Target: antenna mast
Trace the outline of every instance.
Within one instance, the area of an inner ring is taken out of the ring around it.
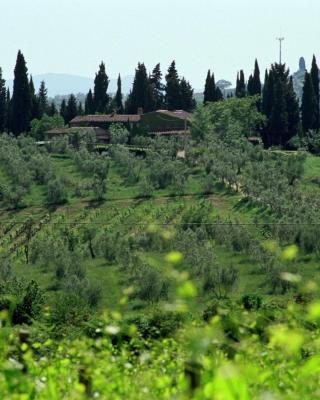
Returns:
[[[281,65],[282,63],[282,43],[285,39],[284,37],[280,37],[276,39],[279,41],[280,47],[280,54],[279,61]]]

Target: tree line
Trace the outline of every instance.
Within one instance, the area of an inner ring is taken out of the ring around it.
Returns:
[[[262,112],[268,120],[261,131],[263,142],[266,147],[277,146],[285,147],[289,145],[290,140],[296,137],[303,137],[320,131],[320,110],[319,69],[314,55],[310,72],[306,70],[303,91],[303,95],[300,103],[294,91],[293,80],[289,70],[285,64],[274,63],[270,69],[265,71],[264,83],[261,82],[259,66],[257,60],[255,61],[254,72],[249,77],[247,83],[242,69],[237,75],[235,92],[234,95],[238,98],[243,98],[249,96],[259,96],[257,103],[258,110]],[[233,97],[232,91],[228,96],[222,94],[219,88],[216,87],[213,73],[211,73],[209,69],[205,85],[204,96],[204,104],[221,100],[225,97]]]
[[[170,66],[165,77],[166,84],[163,84],[163,77],[160,64],[157,64],[149,75],[144,63],[139,63],[136,69],[132,88],[128,96],[125,101],[122,91],[121,77],[119,73],[117,84],[117,90],[115,95],[112,99],[108,94],[109,77],[106,72],[105,64],[102,62],[99,67],[99,71],[96,74],[94,82],[94,91],[90,89],[86,97],[85,106],[85,114],[89,114],[115,112],[120,113],[135,114],[140,110],[144,112],[149,112],[160,109],[165,109],[172,110],[183,109],[186,111],[191,111],[195,108],[194,91],[190,83],[184,77],[180,78],[177,70],[175,61],[173,61]]]
[[[141,112],[148,112],[160,109],[192,111],[195,107],[194,91],[190,83],[178,73],[175,61],[171,63],[164,78],[159,63],[154,67],[151,73],[148,72],[144,63],[139,63],[136,69],[132,88],[126,100],[123,95],[121,77],[119,73],[117,84],[117,90],[114,96],[108,95],[109,79],[105,65],[102,61],[95,76],[93,90],[90,89],[86,97],[84,107],[72,93],[68,99],[64,99],[58,111],[54,103],[49,101],[45,84],[42,81],[38,93],[35,92],[32,76],[29,77],[25,59],[23,55],[19,50],[14,73],[13,96],[6,87],[0,67],[0,132],[11,132],[16,135],[30,131],[32,119],[41,119],[44,114],[52,116],[58,113],[62,116],[66,125],[77,115],[115,112],[121,114],[125,113],[134,114]],[[256,59],[253,72],[246,81],[243,69],[237,74],[236,85],[234,95],[238,98],[244,98],[250,96],[258,96],[257,103],[258,110],[266,116],[267,121],[263,128],[259,127],[265,147],[278,146],[286,147],[293,138],[306,136],[319,131],[320,127],[320,114],[319,69],[314,55],[310,72],[306,71],[301,104],[296,96],[293,86],[293,81],[288,68],[283,64],[274,63],[265,73],[264,83],[261,82],[259,65]],[[227,95],[223,93],[216,83],[214,73],[209,70],[206,78],[204,90],[204,104],[220,101],[227,97],[234,96],[232,92]]]

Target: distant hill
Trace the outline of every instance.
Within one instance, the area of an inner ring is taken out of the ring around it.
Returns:
[[[48,92],[49,97],[54,97],[57,95],[68,95],[72,93],[76,94],[81,93],[87,93],[90,88],[93,88],[93,78],[86,77],[68,74],[56,73],[46,73],[48,74],[34,75],[33,78],[36,90],[38,90],[41,81],[45,81]],[[122,90],[124,94],[128,94],[131,88],[133,80],[133,76],[126,76],[122,78]],[[111,79],[109,85],[108,93],[115,93],[117,86],[117,79]],[[12,91],[13,82],[12,80],[8,80],[8,85]]]

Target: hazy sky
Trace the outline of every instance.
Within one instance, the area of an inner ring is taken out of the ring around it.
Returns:
[[[222,78],[234,81],[237,70],[243,68],[247,75],[251,70],[256,56],[262,70],[278,58],[278,44],[275,38],[281,34],[286,37],[284,45],[284,59],[293,71],[297,70],[299,56],[304,55],[309,66],[313,52],[317,55],[320,65],[320,0],[115,0],[0,0],[0,64],[6,78],[11,78],[18,48],[22,50],[28,63],[29,71],[35,74],[51,72],[60,72],[88,76],[93,76],[100,61],[105,60],[109,77],[116,77],[119,71],[122,75],[132,75],[138,61],[143,61],[149,70],[159,61],[165,71],[172,59],[176,59],[179,74],[186,76],[197,89],[202,87],[208,67],[213,69],[218,80]]]

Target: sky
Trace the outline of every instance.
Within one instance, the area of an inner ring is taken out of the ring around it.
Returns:
[[[0,0],[0,65],[6,79],[12,78],[17,51],[21,49],[26,59],[29,70],[33,75],[52,72],[57,73],[67,73],[90,77],[94,76],[100,62],[105,61],[108,74],[111,78],[121,75],[133,75],[137,62],[144,62],[150,71],[159,61],[164,73],[172,60],[176,60],[178,72],[189,80],[195,88],[202,88],[208,68],[214,71],[217,80],[226,79],[234,83],[237,71],[243,69],[246,75],[252,72],[255,58],[257,58],[262,71],[279,58],[277,37],[284,36],[283,59],[293,72],[297,70],[299,57],[305,56],[308,67],[314,53],[320,61],[320,0],[130,0]]]

